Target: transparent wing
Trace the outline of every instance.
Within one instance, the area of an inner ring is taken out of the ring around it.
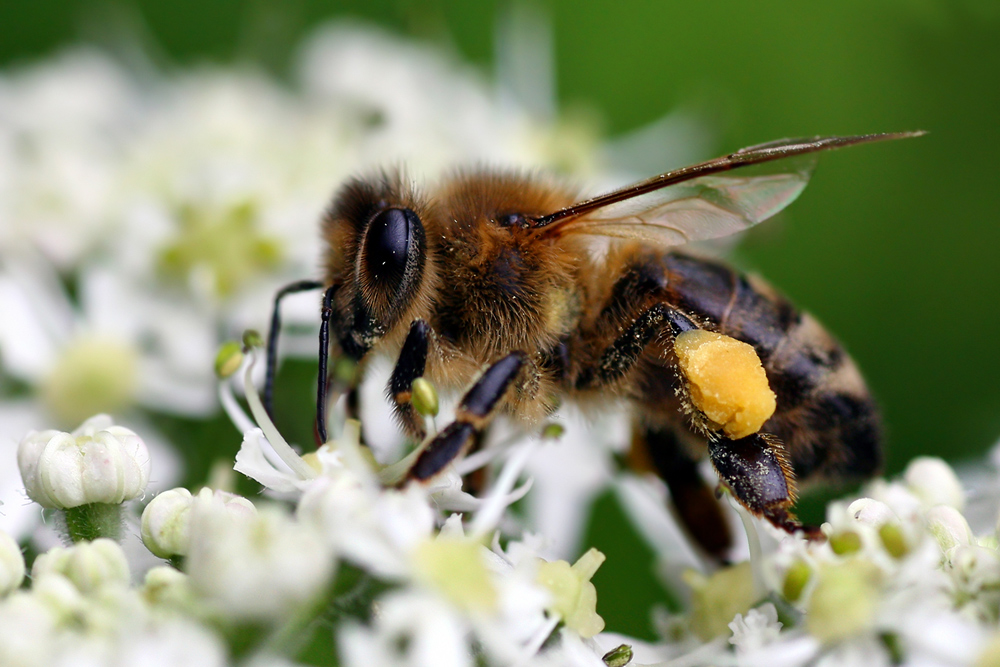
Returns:
[[[744,230],[775,215],[795,200],[807,185],[811,171],[811,165],[789,173],[781,173],[752,177],[730,177],[708,176],[612,204],[565,226],[561,233],[596,235],[645,241],[662,245],[675,245],[724,237]]]
[[[723,237],[742,231],[774,215],[793,202],[803,190],[813,170],[818,152],[864,143],[920,136],[923,131],[897,133],[781,140],[745,148],[725,156],[665,173],[646,180],[578,203],[547,215],[533,219],[533,226],[544,236],[581,234],[641,240],[662,245],[674,245]],[[720,174],[751,166],[756,166],[753,175],[733,176]]]

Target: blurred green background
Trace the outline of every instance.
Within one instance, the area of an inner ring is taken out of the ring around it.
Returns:
[[[915,454],[936,454],[954,461],[984,453],[1000,437],[1000,267],[1000,186],[996,164],[1000,147],[1000,3],[995,0],[844,0],[834,3],[805,3],[789,0],[690,2],[600,0],[535,2],[552,22],[559,101],[562,109],[584,109],[601,120],[604,135],[619,134],[650,122],[679,107],[702,114],[717,130],[714,149],[705,158],[749,144],[790,136],[926,129],[931,134],[918,140],[862,147],[824,156],[812,184],[782,221],[759,228],[738,250],[736,262],[763,275],[823,321],[852,350],[884,408],[888,434],[888,473],[897,472]],[[284,77],[299,39],[324,19],[352,16],[379,23],[401,33],[444,44],[487,72],[492,71],[495,25],[505,6],[496,2],[422,2],[402,0],[317,1],[167,0],[129,3],[43,0],[0,3],[0,66],[37,59],[73,42],[89,41],[121,48],[131,34],[165,68],[205,62],[253,62]],[[605,535],[597,521],[591,538],[617,541],[608,551],[641,548]],[[615,510],[601,505],[609,523],[615,523]]]

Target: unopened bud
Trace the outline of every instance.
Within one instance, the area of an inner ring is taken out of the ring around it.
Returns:
[[[243,332],[242,339],[243,346],[247,349],[250,349],[263,347],[264,341],[260,333],[252,329],[248,329]]]
[[[856,532],[852,531],[842,531],[829,536],[829,544],[834,553],[841,555],[848,555],[860,551],[862,547],[862,543],[860,535]]]
[[[90,593],[108,585],[128,585],[130,577],[128,563],[122,548],[114,541],[104,537],[90,542],[82,542],[68,548],[55,547],[36,558],[32,570],[32,577],[36,580],[55,574],[63,576],[73,583],[82,594]]]
[[[561,438],[565,433],[565,428],[562,424],[555,422],[550,422],[544,426],[541,433],[541,437],[544,439],[556,440]]]
[[[418,414],[427,417],[433,417],[437,415],[439,410],[439,404],[437,392],[433,385],[423,377],[419,377],[414,380],[411,386],[411,403]]]
[[[909,546],[905,535],[900,525],[894,522],[884,524],[879,528],[878,533],[883,546],[890,555],[897,559],[901,558],[909,552]]]
[[[23,580],[25,572],[25,562],[19,546],[11,536],[0,530],[0,597],[4,597],[19,587]]]
[[[242,345],[235,341],[228,341],[219,348],[214,364],[214,368],[216,376],[221,379],[225,379],[236,373],[242,364],[244,356]]]
[[[88,420],[72,433],[55,431],[31,432],[20,443],[18,449],[18,466],[29,497],[46,508],[65,509],[95,503],[118,504],[141,495],[145,490],[150,474],[150,456],[145,444],[132,430],[112,424],[110,416],[98,415]]]
[[[602,659],[607,667],[624,667],[632,660],[633,654],[632,647],[626,644],[622,644],[603,655]]]
[[[922,501],[928,507],[939,505],[946,505],[959,510],[963,509],[965,502],[965,493],[961,483],[952,468],[942,459],[934,457],[917,457],[909,463],[904,474],[904,478],[907,488]]]
[[[812,569],[805,561],[797,560],[790,566],[786,572],[782,588],[782,593],[785,599],[791,602],[797,601],[801,596],[812,575]]]
[[[143,542],[154,555],[163,558],[188,555],[190,545],[190,515],[193,504],[200,504],[230,515],[237,520],[253,516],[257,510],[250,501],[243,497],[221,491],[213,491],[204,487],[195,497],[185,488],[175,488],[160,493],[146,506],[141,519],[141,534]]]
[[[963,515],[956,508],[946,505],[939,505],[927,511],[926,518],[929,532],[938,542],[944,553],[957,546],[965,546],[973,543],[974,537],[967,521]]]

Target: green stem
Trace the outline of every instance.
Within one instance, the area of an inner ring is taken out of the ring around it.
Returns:
[[[91,541],[103,537],[118,540],[120,536],[123,521],[121,504],[93,503],[72,508],[65,509],[60,512],[65,533],[73,543]]]

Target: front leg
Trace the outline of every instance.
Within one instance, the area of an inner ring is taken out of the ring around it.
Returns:
[[[468,450],[494,417],[496,409],[529,359],[523,352],[515,351],[492,364],[465,394],[458,407],[455,420],[439,433],[420,454],[407,474],[406,480],[428,481],[443,471],[446,466]]]
[[[414,381],[424,375],[428,353],[431,329],[424,320],[418,319],[412,323],[394,368],[387,388],[389,397],[393,401],[394,413],[406,432],[419,441],[427,435],[423,419],[416,411],[411,402],[411,388]]]

